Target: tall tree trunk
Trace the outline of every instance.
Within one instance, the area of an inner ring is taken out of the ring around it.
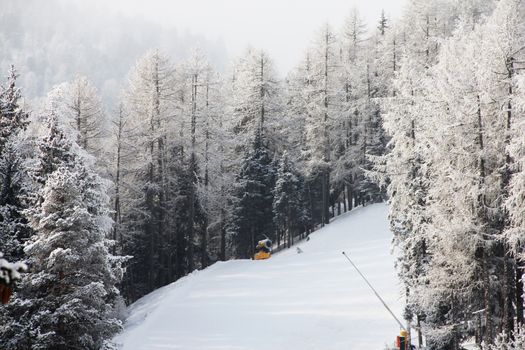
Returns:
[[[418,349],[422,349],[423,343],[423,336],[421,328],[421,319],[420,315],[416,315],[417,320],[417,324],[418,342]]]
[[[114,242],[113,249],[113,254],[116,255],[116,251],[117,241],[121,251],[123,246],[122,238],[122,234],[120,234],[120,237],[117,237],[119,230],[119,225],[121,221],[120,189],[121,157],[122,140],[123,118],[123,108],[120,104],[119,111],[119,117],[117,127],[117,150],[115,162],[116,171],[115,176],[115,188],[114,209],[113,220],[114,218],[113,237]]]
[[[81,106],[82,102],[81,100],[79,91],[77,89],[76,99],[74,107],[74,109],[76,113],[76,125],[78,134],[77,139],[79,145],[83,146],[83,133],[84,133],[82,129],[82,111]]]
[[[511,139],[512,117],[512,111],[513,85],[512,81],[514,73],[514,58],[511,57],[507,60],[506,65],[508,72],[508,91],[507,114],[506,126],[505,145],[505,165],[502,176],[502,196],[504,199],[508,197],[508,190],[510,179],[512,175],[512,165],[513,161],[508,151]],[[504,322],[506,333],[511,335],[514,328],[513,305],[515,290],[514,278],[516,270],[515,260],[510,257],[511,253],[505,244],[502,244],[503,248],[503,259],[505,270],[505,285],[506,289],[504,292]],[[509,225],[508,211],[503,206],[503,216],[501,226],[501,232],[503,233]]]
[[[347,188],[346,184],[343,184],[343,188],[342,192],[343,198],[343,212],[346,213],[347,211],[347,199],[346,194]]]
[[[514,294],[514,286],[513,282],[515,273],[514,268],[509,257],[505,252],[503,257],[504,271],[503,296],[503,328],[506,333],[511,335],[514,330],[514,314],[513,310]]]
[[[483,248],[482,261],[483,290],[484,313],[485,321],[485,331],[484,338],[487,344],[492,344],[493,340],[493,332],[492,313],[491,290],[490,285],[489,266],[488,257],[486,252],[486,248]]]
[[[523,294],[524,290],[523,285],[523,271],[524,265],[521,260],[516,259],[515,280],[515,290],[516,316],[517,326],[524,326],[524,306]]]
[[[209,164],[209,120],[210,116],[209,109],[209,83],[207,80],[206,85],[206,92],[205,103],[206,111],[205,134],[205,142],[204,165],[204,187],[205,191],[204,206],[208,210],[209,172],[208,168]],[[201,245],[201,267],[204,268],[208,265],[208,244],[207,240],[208,236],[208,214],[206,211],[204,219],[204,226],[202,230]]]
[[[486,339],[487,344],[492,344],[493,340],[492,306],[489,268],[490,262],[489,257],[488,248],[483,242],[483,246],[481,247],[482,253],[482,266],[483,288],[483,301],[485,309],[484,313],[486,329],[484,338]],[[484,134],[480,99],[478,95],[477,126],[478,130],[477,137],[477,143],[479,147],[479,165],[480,189],[484,186],[486,174],[485,161],[483,154],[484,150]],[[480,193],[478,197],[478,207],[477,214],[481,223],[487,224],[487,219],[486,215],[484,194]],[[484,242],[485,238],[485,233],[484,231],[480,233],[482,241]]]
[[[324,104],[323,136],[324,138],[324,160],[326,163],[326,169],[323,169],[323,183],[322,187],[323,203],[323,224],[328,224],[330,216],[329,213],[330,202],[329,204],[330,180],[330,171],[329,167],[331,154],[329,131],[328,122],[329,124],[329,107],[328,84],[329,74],[328,76],[329,68],[329,33],[326,29],[325,39],[324,84],[323,96]]]
[[[226,238],[225,217],[225,210],[221,207],[220,214],[220,260],[222,261],[226,261]]]
[[[328,223],[328,211],[329,211],[327,207],[326,194],[327,191],[326,186],[326,172],[327,171],[323,170],[321,178],[322,200],[321,224],[322,228],[324,225]]]
[[[165,195],[164,172],[164,147],[165,141],[162,128],[163,124],[161,118],[160,104],[161,102],[161,96],[160,75],[158,61],[157,61],[154,73],[155,93],[154,110],[156,122],[157,138],[157,152],[156,156],[157,162],[157,175],[155,180],[158,190],[158,199],[155,205],[156,212],[154,216],[156,223],[156,227],[154,247],[155,253],[158,254],[156,257],[155,265],[157,265],[162,261],[166,261],[166,251],[161,249],[161,240],[164,236],[164,225]],[[165,266],[153,266],[153,270],[152,272],[156,281],[155,288],[163,285],[161,281],[158,280],[164,267]]]
[[[156,245],[155,218],[156,214],[153,191],[153,185],[155,182],[155,171],[154,167],[155,157],[155,142],[154,138],[155,134],[155,127],[154,112],[151,112],[150,121],[150,127],[149,153],[150,160],[148,166],[148,173],[147,177],[148,187],[146,188],[145,203],[147,214],[145,225],[145,234],[149,241],[149,250],[147,258],[148,264],[148,291],[155,290],[154,275],[156,268],[154,258],[156,251]]]
[[[265,118],[265,98],[264,77],[264,53],[261,52],[260,63],[260,94],[261,104],[260,109],[261,107],[260,114],[260,129],[262,133],[262,131],[264,126]]]
[[[222,205],[220,209],[220,253],[219,253],[221,262],[226,260],[226,213],[225,206],[227,202],[226,190],[224,184],[224,182],[221,178],[220,193],[222,201],[225,205]],[[219,166],[220,174],[224,174],[225,171],[224,160],[221,158]],[[219,154],[222,156],[224,153],[224,147],[222,141],[219,145]],[[222,117],[219,115],[219,128],[222,129],[223,125]]]
[[[145,203],[147,211],[147,214],[145,226],[145,234],[149,239],[149,250],[147,259],[148,263],[148,290],[151,291],[155,289],[154,282],[154,274],[155,266],[154,257],[156,250],[155,242],[156,242],[155,236],[154,221],[154,217],[155,213],[153,195],[151,186],[152,186],[154,180],[153,163],[153,158],[152,158],[149,165],[148,176],[149,181],[149,185],[146,190]],[[150,142],[150,157],[153,157],[153,142]]]
[[[352,185],[353,180],[349,180],[352,181],[348,184],[347,185],[348,210],[350,211],[353,209],[354,205],[354,195]]]
[[[195,195],[194,184],[192,183],[190,184],[189,203],[189,210],[188,217],[189,215],[188,230],[188,245],[187,249],[188,265],[188,269],[191,273],[194,269],[194,248],[195,226],[195,205],[196,200]],[[194,158],[194,154],[192,154],[191,157],[190,173],[193,173],[194,169],[194,164],[195,160]],[[193,175],[191,174],[191,178],[193,179]]]
[[[196,182],[194,177],[196,176],[196,133],[196,123],[197,101],[197,87],[198,77],[196,73],[192,77],[191,107],[191,148],[189,174],[191,180],[189,198],[189,211],[188,216],[189,216],[188,239],[188,268],[191,273],[194,269],[194,248],[195,226],[195,217],[196,195],[195,190]]]

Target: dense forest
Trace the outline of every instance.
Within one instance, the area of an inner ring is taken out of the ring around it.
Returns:
[[[462,342],[471,337],[488,349],[522,349],[525,335],[523,300],[525,177],[523,170],[525,150],[524,7],[520,0],[411,0],[401,18],[394,22],[381,13],[376,24],[367,27],[356,10],[351,10],[341,29],[326,24],[317,32],[302,61],[284,78],[277,76],[270,53],[250,48],[224,71],[216,69],[198,48],[186,60],[174,59],[158,49],[149,50],[129,71],[125,87],[114,105],[108,106],[88,77],[81,76],[51,88],[42,107],[31,105],[17,86],[18,73],[13,66],[0,88],[0,250],[8,261],[25,261],[28,268],[16,285],[11,303],[0,310],[0,341],[5,349],[112,349],[111,337],[120,330],[125,305],[194,271],[221,260],[252,257],[256,241],[267,237],[279,245],[291,246],[295,239],[329,223],[331,218],[360,205],[388,200],[397,266],[407,304],[405,317],[412,326],[412,337],[430,349],[459,349]]]

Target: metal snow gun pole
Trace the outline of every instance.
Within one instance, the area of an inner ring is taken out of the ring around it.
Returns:
[[[344,251],[342,253],[351,264],[367,284],[386,309],[396,321],[400,327],[400,334],[396,340],[396,345],[398,349],[403,350],[409,349],[407,339],[408,341],[408,331],[402,323],[396,316],[375,289],[366,278],[359,269],[348,256]]]

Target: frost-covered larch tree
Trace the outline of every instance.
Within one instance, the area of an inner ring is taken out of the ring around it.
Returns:
[[[521,71],[525,57],[524,47],[525,43],[523,18],[525,9],[520,1],[509,1],[503,1],[498,5],[486,27],[486,31],[493,34],[488,50],[492,59],[488,63],[492,62],[488,72],[492,78],[492,85],[489,81],[486,86],[496,93],[500,108],[500,114],[506,121],[505,146],[506,144],[505,165],[502,169],[503,183],[503,189],[506,196],[505,226],[504,237],[509,257],[513,257],[513,267],[506,270],[511,276],[515,274],[514,281],[510,280],[508,286],[515,285],[508,297],[509,305],[512,309],[512,302],[516,305],[516,326],[523,332],[524,323],[523,286],[524,250],[523,241],[523,116],[525,109],[525,100],[523,90],[524,77]],[[506,327],[506,334],[510,333],[510,327]],[[515,300],[511,299],[514,293]]]
[[[251,143],[250,138],[259,128],[273,144],[279,143],[276,130],[282,111],[282,90],[274,69],[273,62],[267,53],[261,50],[250,49],[235,64],[233,68],[234,75],[232,83],[231,99],[229,103],[232,116],[235,121],[234,131],[237,136],[238,148],[243,151],[249,149]]]
[[[339,81],[342,92],[340,103],[341,107],[336,116],[336,122],[338,126],[335,130],[335,157],[333,169],[333,186],[342,198],[345,208],[352,209],[354,205],[361,204],[359,196],[360,181],[363,177],[362,165],[364,158],[363,149],[364,131],[364,108],[367,104],[367,97],[366,40],[366,25],[355,7],[345,19],[339,38],[339,50],[340,70]]]
[[[64,87],[66,100],[64,102],[69,113],[69,118],[73,128],[77,131],[78,143],[83,148],[90,154],[102,159],[103,144],[107,133],[105,132],[108,126],[105,119],[105,115],[102,103],[96,89],[86,77],[82,76],[78,76]]]
[[[508,334],[514,329],[514,314],[523,313],[521,292],[520,271],[516,275],[516,261],[504,240],[509,222],[505,204],[513,162],[508,150],[514,114],[519,110],[514,107],[512,60],[519,55],[522,47],[519,31],[521,3],[513,1],[500,1],[493,13],[472,29],[472,20],[468,18],[459,24],[453,37],[444,44],[440,51],[438,62],[432,69],[432,78],[428,88],[428,99],[439,116],[438,128],[430,131],[435,124],[426,126],[435,170],[430,192],[433,202],[430,206],[433,220],[429,227],[431,234],[437,236],[432,267],[429,271],[429,289],[440,285],[448,296],[440,298],[453,310],[449,314],[461,319],[468,319],[475,309],[482,309],[485,326],[481,336],[488,344],[493,341],[498,331],[503,330]],[[439,280],[446,266],[449,270],[448,275],[453,277],[444,283]],[[461,339],[468,332],[455,330],[461,335],[448,335]],[[452,262],[444,256],[454,257],[463,263]],[[459,291],[450,297],[450,290]],[[465,67],[461,62],[473,62]],[[457,283],[453,288],[449,282]]]
[[[394,244],[401,252],[397,263],[398,271],[406,289],[407,297],[407,311],[405,317],[409,320],[414,320],[419,326],[423,313],[418,308],[414,299],[417,294],[417,287],[424,278],[424,272],[428,263],[428,244],[426,236],[425,225],[429,219],[427,212],[428,180],[429,164],[426,160],[425,153],[425,145],[423,138],[419,135],[422,128],[420,124],[421,120],[420,107],[424,73],[418,63],[407,57],[403,62],[394,85],[396,92],[395,98],[387,99],[383,104],[386,111],[383,115],[385,129],[390,137],[389,146],[390,151],[380,160],[379,172],[387,176],[383,180],[388,181],[387,192],[390,206],[389,219],[394,237]]]
[[[167,140],[177,135],[173,128],[169,128],[174,116],[175,80],[174,68],[169,59],[157,50],[153,50],[144,55],[138,62],[130,74],[130,82],[125,94],[124,102],[127,113],[129,113],[130,129],[126,142],[133,150],[135,156],[122,165],[126,170],[126,183],[128,183],[128,203],[126,211],[121,214],[126,217],[128,237],[125,243],[125,254],[134,256],[128,269],[127,282],[133,282],[129,288],[130,298],[134,299],[164,284],[167,278],[163,271],[161,261],[167,261],[167,255],[171,253],[162,248],[165,237],[169,232],[167,228],[166,188],[167,178],[166,179],[167,155],[173,151],[167,148]]]
[[[461,341],[475,334],[477,342],[493,343],[499,329],[509,334],[514,327],[514,315],[522,312],[521,284],[515,258],[504,242],[509,222],[504,205],[509,189],[508,178],[515,167],[509,149],[514,150],[510,137],[515,115],[519,113],[519,104],[514,97],[516,72],[512,68],[512,63],[520,48],[519,28],[521,23],[518,2],[500,1],[490,16],[481,16],[492,8],[477,1],[447,10],[423,1],[410,2],[408,15],[422,24],[423,32],[411,33],[404,44],[405,54],[395,80],[395,95],[386,102],[385,127],[392,138],[390,144],[391,150],[382,164],[388,177],[391,208],[390,218],[400,254],[399,270],[408,294],[408,318],[416,318],[430,348],[458,348]],[[476,311],[482,312],[484,329],[457,325],[477,324]],[[413,23],[405,18],[406,24]]]
[[[512,128],[512,137],[508,149],[514,163],[512,176],[510,180],[508,191],[508,197],[506,201],[506,206],[509,216],[509,224],[505,233],[505,239],[508,245],[516,259],[516,288],[515,292],[516,298],[516,319],[517,325],[523,327],[524,323],[523,304],[523,279],[525,253],[523,245],[523,227],[525,226],[524,215],[524,210],[525,206],[523,194],[523,189],[525,185],[525,174],[523,170],[525,158],[525,148],[524,139],[522,134],[524,125],[523,114],[525,110],[525,91],[523,91],[525,84],[524,76],[514,78],[518,81],[516,87],[513,92],[515,96],[513,100],[513,110],[518,112],[515,116]]]
[[[310,81],[307,87],[310,91],[307,108],[311,111],[307,114],[306,129],[306,140],[305,155],[308,174],[309,188],[313,188],[318,195],[318,207],[311,211],[314,222],[323,224],[329,224],[330,214],[330,182],[332,167],[333,150],[332,146],[333,120],[339,108],[338,69],[338,54],[336,37],[330,26],[326,23],[318,33],[310,53],[311,65]]]
[[[207,248],[208,242],[207,225],[207,216],[205,215],[201,195],[206,196],[209,188],[209,179],[210,137],[212,118],[212,110],[216,108],[217,101],[213,99],[214,79],[212,68],[205,57],[199,50],[195,50],[187,62],[183,63],[182,70],[183,85],[188,91],[184,94],[187,96],[184,111],[186,111],[184,124],[190,128],[184,133],[188,139],[182,141],[186,146],[188,152],[187,163],[187,174],[178,176],[188,176],[189,180],[184,179],[179,181],[188,181],[186,185],[187,199],[186,212],[181,212],[181,220],[187,220],[185,235],[188,241],[187,252],[188,271],[193,271],[198,261],[203,268],[207,265],[209,260]],[[203,192],[199,192],[199,186],[202,182]],[[197,245],[201,254],[195,254]]]
[[[201,207],[205,215],[199,246],[201,254],[200,263],[201,268],[207,266],[211,260],[218,258],[225,261],[230,239],[227,235],[226,225],[231,215],[231,200],[234,178],[232,171],[238,162],[234,155],[235,147],[234,127],[226,114],[224,89],[225,85],[222,78],[204,58],[194,59],[194,67],[198,68],[200,80],[196,89],[196,134],[195,152],[200,162],[198,182],[195,184]]]

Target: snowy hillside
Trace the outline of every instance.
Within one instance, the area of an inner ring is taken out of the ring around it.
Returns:
[[[298,245],[304,251],[299,255],[295,247],[276,255],[267,261],[236,260],[216,264],[145,296],[130,307],[130,314],[124,332],[114,339],[124,350],[184,349],[346,349],[383,350],[387,343],[391,346],[399,329],[394,321],[341,253],[344,249],[397,314],[401,316],[402,302],[390,252],[391,234],[388,229],[386,204],[376,204],[363,208],[359,208],[338,218],[325,228],[311,235],[311,239]]]

